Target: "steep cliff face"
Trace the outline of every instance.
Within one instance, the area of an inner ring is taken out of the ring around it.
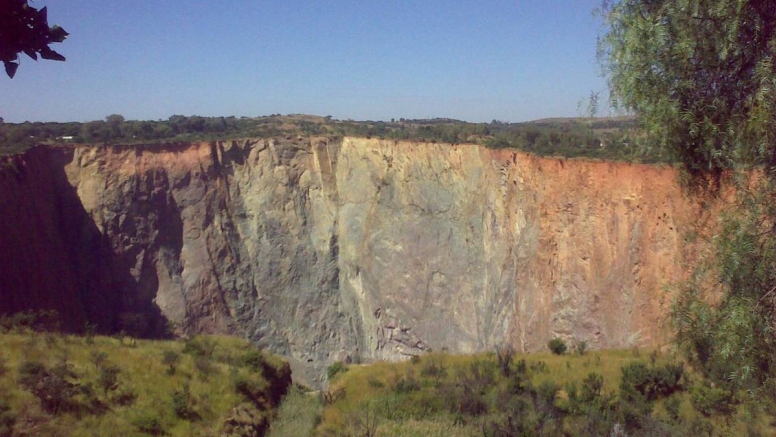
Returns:
[[[0,176],[1,311],[12,311],[37,305],[60,309],[72,325],[91,319],[110,329],[130,329],[158,334],[168,319],[187,331],[234,332],[305,363],[314,376],[333,360],[396,359],[430,349],[470,352],[508,343],[522,350],[538,350],[553,336],[589,341],[595,347],[623,347],[659,343],[666,339],[664,286],[683,277],[696,249],[685,243],[685,236],[697,231],[700,206],[684,197],[672,169],[638,165],[541,158],[469,145],[456,146],[348,138],[335,142],[316,138],[127,147],[39,148],[4,161]]]

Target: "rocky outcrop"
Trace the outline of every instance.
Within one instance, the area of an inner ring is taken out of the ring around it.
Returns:
[[[40,148],[4,160],[0,172],[0,279],[0,311],[11,311],[38,306],[59,309],[72,326],[90,320],[107,329],[159,333],[168,320],[187,332],[233,332],[305,364],[314,376],[335,360],[397,359],[435,349],[469,353],[509,343],[520,350],[540,350],[552,336],[587,341],[596,348],[659,344],[667,338],[665,286],[684,277],[698,249],[690,236],[703,228],[701,206],[684,196],[670,167],[546,158],[470,145],[447,145],[346,138],[340,140],[292,138],[288,139],[147,146]]]

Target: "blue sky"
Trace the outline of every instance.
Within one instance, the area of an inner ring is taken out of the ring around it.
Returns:
[[[71,34],[64,43],[51,46],[67,58],[67,62],[34,61],[23,55],[16,78],[0,77],[0,116],[9,122],[36,121],[88,121],[119,113],[130,119],[166,119],[173,114],[215,116],[253,116],[296,113],[330,115],[340,119],[373,119],[447,117],[471,121],[523,121],[541,118],[581,115],[577,104],[592,92],[606,88],[595,60],[595,45],[599,24],[591,13],[600,0],[490,1],[323,1],[177,0],[84,0],[52,1],[35,0],[34,7],[49,6],[49,24],[59,24]]]

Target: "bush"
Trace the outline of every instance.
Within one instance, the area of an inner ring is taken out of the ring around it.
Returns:
[[[208,337],[200,336],[195,336],[185,341],[184,347],[182,352],[196,357],[202,357],[211,358],[214,354],[217,343],[216,341]]]
[[[447,372],[445,367],[441,360],[435,358],[431,358],[425,361],[421,369],[420,374],[423,377],[429,377],[434,379],[438,384],[441,379],[445,377]]]
[[[137,427],[137,430],[143,433],[149,434],[153,436],[161,436],[166,434],[165,430],[160,419],[155,415],[149,414],[136,417],[132,422],[133,426]]]
[[[265,368],[267,365],[266,360],[264,356],[260,350],[256,349],[252,349],[243,355],[240,360],[240,365],[254,372],[260,373],[264,372]]]
[[[178,364],[180,359],[180,355],[174,351],[168,350],[163,353],[162,361],[164,365],[168,366],[167,371],[168,375],[174,375],[177,369]]]
[[[186,420],[194,420],[199,418],[199,416],[193,408],[190,393],[190,387],[188,383],[186,383],[181,390],[175,390],[171,397],[171,404],[174,414],[179,418]]]
[[[74,398],[79,392],[79,386],[69,380],[77,378],[69,366],[65,361],[49,370],[41,362],[27,361],[22,364],[19,369],[19,384],[34,395],[40,400],[42,408],[48,413],[56,415],[75,406]]]
[[[60,322],[58,313],[54,310],[42,310],[40,311],[29,311],[21,312],[10,315],[0,315],[0,333],[33,331],[40,332],[54,332],[59,331]]]
[[[394,377],[390,384],[392,391],[397,394],[407,394],[421,389],[421,385],[419,381],[414,377],[414,372],[408,370],[405,376],[401,377],[394,375]]]
[[[115,394],[110,400],[115,404],[121,406],[127,406],[133,404],[137,398],[137,393],[130,389],[122,389]]]
[[[603,385],[603,377],[596,373],[591,373],[583,380],[579,395],[579,400],[583,403],[591,403],[601,396]]]
[[[588,350],[588,345],[587,341],[581,341],[576,344],[576,350],[579,355],[585,355]]]
[[[622,375],[620,386],[621,398],[627,401],[632,401],[643,400],[650,403],[656,400],[667,397],[676,392],[682,389],[681,381],[683,374],[683,365],[667,364],[662,367],[656,367],[648,366],[642,362],[633,362],[622,367]]]
[[[483,395],[476,390],[469,386],[464,385],[459,388],[455,394],[448,399],[450,403],[450,412],[454,414],[458,414],[470,416],[480,416],[488,413],[488,405]]]
[[[736,403],[732,391],[721,388],[715,387],[705,384],[699,384],[693,388],[691,396],[691,401],[696,410],[707,417],[722,415],[732,415],[736,410]]]
[[[212,365],[211,360],[208,356],[201,355],[203,356],[194,356],[194,366],[202,380],[207,380],[210,375],[217,369]]]
[[[0,398],[0,437],[11,437],[13,434],[13,430],[17,419],[15,414],[12,412],[10,408],[4,400]]]
[[[327,369],[327,377],[329,381],[332,381],[337,374],[346,372],[348,369],[346,365],[340,361],[337,361],[329,366]]]
[[[100,368],[98,379],[98,384],[103,390],[105,394],[118,388],[118,376],[121,370],[116,366],[105,366]]]
[[[243,375],[239,375],[234,379],[233,386],[235,392],[243,396],[247,400],[251,402],[254,406],[261,407],[262,409],[271,407],[269,400],[265,397],[267,386],[265,380],[260,383],[249,378]]]
[[[663,404],[665,410],[668,415],[669,420],[672,422],[677,423],[680,417],[681,397],[678,395],[672,395],[665,400]]]
[[[554,338],[548,342],[548,347],[550,351],[554,354],[559,355],[564,355],[567,350],[567,346],[563,340],[559,338]]]
[[[499,347],[496,348],[497,359],[500,372],[502,376],[508,378],[511,372],[511,365],[514,358],[515,350],[510,346],[508,346],[503,348]]]
[[[90,352],[90,361],[95,365],[95,369],[99,370],[104,362],[107,360],[108,356],[106,352],[94,350]]]

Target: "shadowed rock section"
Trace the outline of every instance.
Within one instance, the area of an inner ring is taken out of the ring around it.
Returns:
[[[148,336],[161,333],[169,320],[186,332],[233,332],[304,363],[315,378],[334,360],[396,359],[434,349],[468,353],[510,343],[520,350],[540,350],[552,336],[587,341],[596,348],[659,344],[666,339],[664,286],[683,277],[700,247],[685,237],[703,230],[701,207],[684,197],[672,169],[641,165],[541,158],[471,145],[456,146],[348,138],[337,141],[314,138],[144,146],[38,148],[0,162],[0,311],[9,312],[29,308],[56,308],[73,329],[90,320],[107,330],[132,330]]]

